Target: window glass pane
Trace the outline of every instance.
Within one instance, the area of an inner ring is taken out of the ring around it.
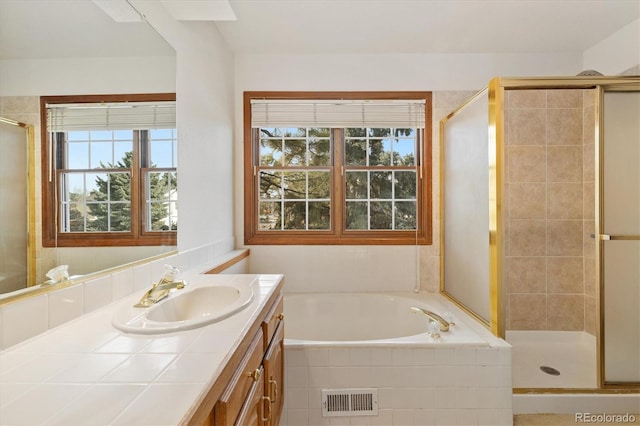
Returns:
[[[416,171],[395,171],[394,174],[395,179],[394,181],[395,199],[416,199]]]
[[[132,142],[118,142],[114,143],[114,161],[119,167],[123,167],[130,168],[132,164],[133,153],[133,149]]]
[[[369,137],[373,138],[377,138],[388,137],[392,135],[391,129],[389,128],[369,128],[367,133]]]
[[[284,166],[305,166],[307,154],[306,139],[287,139],[284,143],[284,150],[285,154],[284,161]]]
[[[106,173],[87,173],[85,176],[85,190],[88,196],[92,200],[96,200],[103,201],[108,199],[109,184],[108,183],[108,177]]]
[[[131,175],[128,173],[109,173],[109,199],[112,201],[130,201],[131,197]]]
[[[329,230],[331,225],[331,210],[329,201],[310,201],[308,204],[309,211],[308,214],[309,219],[308,228],[312,230]]]
[[[275,137],[280,139],[283,135],[282,129],[278,128],[259,128],[259,137],[262,138],[271,138]]]
[[[113,132],[109,130],[102,130],[100,131],[90,131],[90,137],[92,141],[96,141],[100,140],[105,141],[111,141],[113,136]]]
[[[111,168],[115,166],[113,161],[112,144],[111,142],[92,142],[90,146],[90,168]]]
[[[64,173],[61,178],[62,178],[62,187],[61,196],[63,201],[76,201],[84,198],[85,193],[84,182],[84,173]]]
[[[398,129],[394,129],[393,134],[397,137],[407,137],[415,139],[416,133],[416,129],[412,128],[396,128]]]
[[[149,138],[152,140],[163,140],[161,139],[170,140],[175,139],[175,129],[152,129],[150,130],[149,131]]]
[[[109,231],[114,232],[124,232],[130,230],[130,203],[114,203],[110,205]]]
[[[311,138],[309,141],[309,166],[331,166],[331,142],[329,138]],[[310,132],[314,129],[310,129]]]
[[[308,131],[308,136],[311,138],[330,138],[331,134],[331,129],[329,128],[309,128]]]
[[[176,156],[177,148],[176,129],[153,129],[148,131],[149,145],[149,166],[152,167],[172,168],[177,166],[177,160]]]
[[[286,128],[282,129],[282,135],[285,137],[306,137],[306,128]]]
[[[150,167],[174,167],[173,154],[173,142],[164,140],[151,140],[149,144],[150,148]]]
[[[399,138],[394,141],[393,152],[393,164],[401,166],[410,166],[415,165],[415,139]]]
[[[147,230],[160,231],[177,230],[177,210],[175,209],[177,197],[177,172],[147,172],[146,196],[147,201]]]
[[[365,139],[345,139],[345,164],[347,165],[366,166],[367,148],[367,144]]]
[[[281,230],[281,203],[268,201],[268,202],[261,201],[259,204],[259,230]]]
[[[278,139],[266,138],[261,138],[260,143],[259,153],[260,165],[265,166],[281,166],[283,157],[283,140],[279,138]],[[261,129],[261,133],[264,129]]]
[[[370,229],[393,229],[392,222],[392,202],[388,201],[371,201],[370,206]]]
[[[108,203],[88,203],[87,206],[89,210],[87,215],[86,222],[86,232],[108,232],[108,222],[109,208]]]
[[[369,139],[369,166],[387,165],[391,165],[391,146],[392,144],[391,139]]]
[[[89,169],[89,142],[73,142],[71,143],[67,143],[67,156],[66,169]]]
[[[399,201],[395,203],[395,229],[399,229],[412,230],[416,229],[416,202],[412,201]]]
[[[347,201],[346,204],[345,215],[346,221],[345,226],[347,230],[368,230],[368,204],[366,201],[360,202]]]
[[[284,204],[284,229],[293,230],[302,230],[306,229],[306,202],[302,201],[285,201]]]
[[[306,172],[291,172],[285,171],[283,174],[283,190],[285,199],[302,199],[306,198]]]
[[[90,140],[89,136],[89,132],[87,131],[71,131],[67,132],[66,137],[67,142],[86,141]]]
[[[132,141],[133,139],[133,130],[114,130],[113,133],[113,140],[116,141]]]
[[[324,198],[326,199],[330,198],[331,190],[330,184],[331,184],[330,171],[308,171],[308,199],[320,199]]]
[[[345,195],[346,199],[366,199],[368,196],[368,188],[367,171],[347,171],[345,174]]]
[[[345,137],[350,138],[366,138],[367,134],[367,129],[365,128],[346,128],[345,131]]]
[[[260,188],[259,195],[259,199],[278,199],[282,198],[282,193],[281,186],[282,182],[281,171],[261,171],[259,175],[260,176],[259,181]]]
[[[84,204],[80,203],[69,203],[67,206],[63,205],[63,223],[67,224],[63,228],[63,232],[84,232],[85,228],[85,224],[86,210]]]
[[[392,171],[372,171],[370,174],[370,199],[392,199]]]

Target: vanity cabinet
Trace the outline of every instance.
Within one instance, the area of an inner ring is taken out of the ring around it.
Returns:
[[[258,318],[227,363],[219,377],[200,406],[196,411],[189,424],[197,424],[217,426],[278,426],[283,407],[284,397],[284,329],[283,302],[280,287],[275,291]],[[211,404],[213,408],[206,408]]]

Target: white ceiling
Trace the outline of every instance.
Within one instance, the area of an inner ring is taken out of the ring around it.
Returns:
[[[640,17],[640,0],[229,0],[238,21],[216,23],[234,52],[271,53],[525,53],[582,52]]]
[[[116,22],[90,0],[0,0],[0,59],[21,59],[73,57],[155,56],[175,55],[173,49],[145,22]]]
[[[640,17],[640,0],[170,0],[161,0],[165,6],[178,19],[213,21],[213,14],[224,11],[222,19],[232,19],[234,14],[238,20],[209,22],[217,26],[232,50],[239,53],[529,53],[582,52]],[[175,54],[165,41],[144,22],[115,22],[91,0],[0,0],[0,59],[72,57],[158,56]],[[229,16],[228,3],[233,10]]]

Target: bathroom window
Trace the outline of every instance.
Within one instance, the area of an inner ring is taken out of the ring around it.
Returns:
[[[252,244],[431,244],[430,139],[430,93],[420,92],[393,93],[389,92],[298,93],[246,92],[245,101],[245,243]]]
[[[175,94],[159,94],[155,95],[61,96],[41,98],[43,130],[43,246],[68,246],[155,245],[175,244],[177,227],[177,134],[175,120]]]

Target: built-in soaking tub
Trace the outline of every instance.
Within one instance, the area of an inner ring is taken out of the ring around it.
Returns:
[[[343,346],[380,345],[455,345],[489,346],[487,340],[473,330],[459,314],[454,314],[451,306],[447,306],[435,297],[429,297],[424,295],[369,293],[307,293],[285,295],[285,315],[287,322],[285,333],[288,345],[339,345]],[[440,336],[435,338],[428,333],[429,317],[411,310],[412,306],[428,310],[444,318],[453,318],[454,323],[447,332],[439,332]]]
[[[337,390],[348,393],[361,389],[376,390],[377,414],[359,417],[358,424],[444,425],[449,424],[512,424],[511,351],[506,342],[493,336],[487,329],[441,295],[428,293],[307,293],[303,294],[285,294],[284,304],[285,322],[285,409],[281,425],[328,425],[330,417],[323,417],[322,390]],[[411,306],[426,309],[446,318],[453,318],[454,326],[436,338],[428,332],[429,317],[411,311]],[[346,410],[345,416],[363,415],[360,411]]]

